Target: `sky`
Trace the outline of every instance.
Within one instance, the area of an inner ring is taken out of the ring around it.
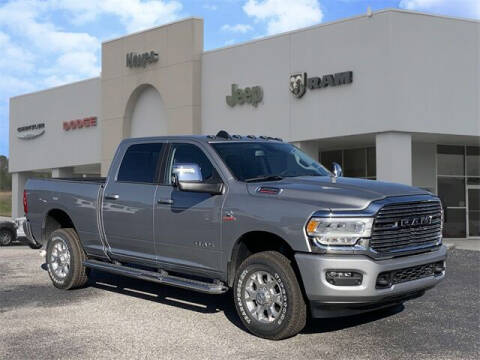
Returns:
[[[480,0],[243,0],[18,0],[14,1],[0,0],[0,155],[8,155],[8,105],[10,97],[93,77],[99,76],[101,63],[101,43],[107,40],[191,16],[204,18],[205,51],[312,25],[366,13],[368,6],[374,11],[386,8],[396,8],[422,11],[436,14],[480,19]]]

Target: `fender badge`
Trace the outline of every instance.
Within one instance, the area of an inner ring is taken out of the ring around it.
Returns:
[[[227,222],[228,221],[236,221],[236,218],[234,216],[232,211],[226,211],[224,216],[223,217],[223,221]]]

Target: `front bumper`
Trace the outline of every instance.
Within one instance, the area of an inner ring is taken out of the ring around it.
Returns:
[[[404,301],[422,295],[424,291],[437,285],[445,276],[445,270],[440,274],[425,277],[392,285],[391,287],[381,289],[376,287],[378,274],[385,272],[408,268],[421,265],[445,261],[447,253],[447,247],[443,246],[436,251],[409,256],[377,261],[362,255],[324,255],[300,253],[294,255],[301,274],[306,294],[311,303],[312,317],[324,317],[354,314],[379,308]],[[335,270],[357,272],[363,275],[362,284],[354,286],[336,286],[329,283],[326,278],[326,272]]]

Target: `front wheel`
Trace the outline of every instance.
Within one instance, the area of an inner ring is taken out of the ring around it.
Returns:
[[[54,286],[61,289],[73,289],[83,286],[88,280],[85,267],[83,263],[86,259],[85,253],[81,247],[80,241],[75,230],[70,228],[64,228],[53,231],[50,235],[47,247],[46,259],[48,272]]]
[[[236,274],[234,289],[235,306],[243,324],[250,332],[260,337],[275,340],[284,339],[295,335],[303,329],[306,323],[306,305],[297,279],[290,262],[284,255],[274,251],[265,251],[250,256],[241,264]]]

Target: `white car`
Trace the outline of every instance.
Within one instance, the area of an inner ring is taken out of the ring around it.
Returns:
[[[13,242],[17,240],[24,240],[31,248],[35,249],[39,249],[39,244],[33,243],[30,239],[25,232],[24,226],[26,219],[25,217],[21,217],[13,220],[9,220],[0,222],[0,246],[8,246]]]

